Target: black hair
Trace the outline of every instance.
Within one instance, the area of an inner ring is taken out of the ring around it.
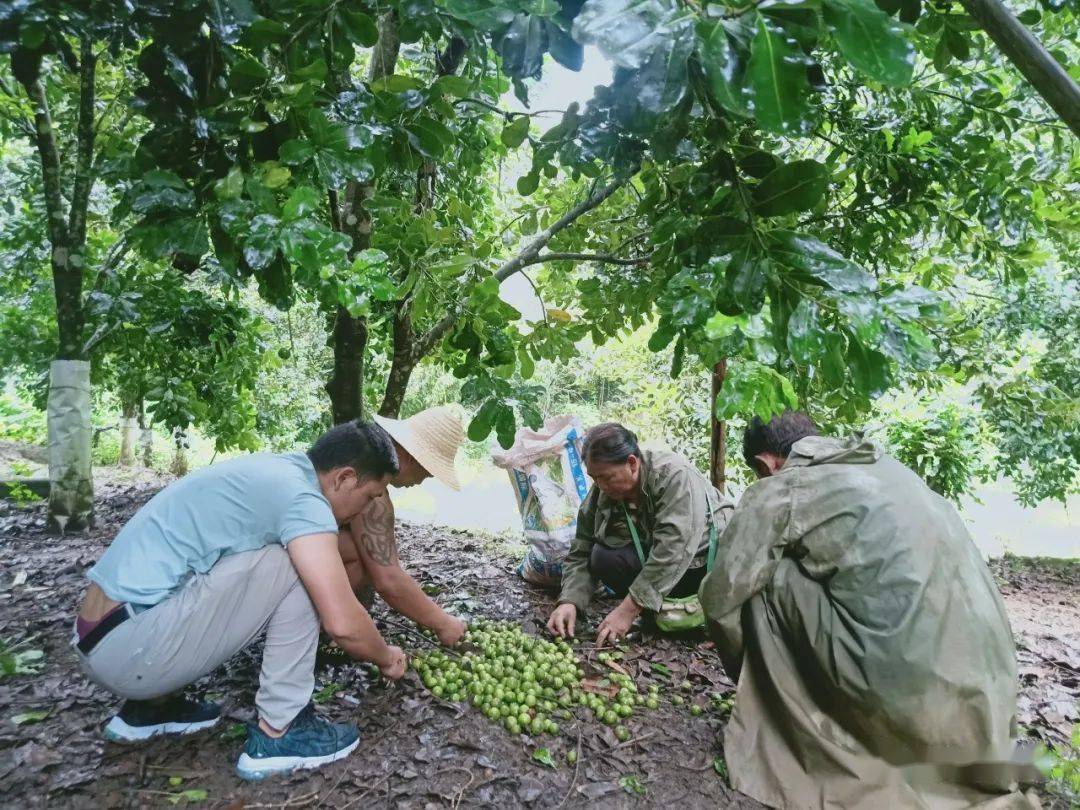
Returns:
[[[636,435],[619,423],[611,422],[596,425],[587,432],[583,446],[582,456],[585,463],[594,462],[605,464],[614,464],[625,463],[631,455],[641,458],[641,453]]]
[[[389,474],[396,474],[399,470],[399,462],[390,436],[383,428],[372,422],[365,422],[358,419],[337,425],[318,438],[308,451],[307,454],[317,472],[324,472],[343,467],[350,467],[361,477],[381,478]]]
[[[770,452],[785,459],[790,453],[792,445],[802,438],[819,435],[818,429],[809,416],[800,411],[789,410],[772,418],[767,424],[756,416],[749,422],[745,430],[743,440],[743,455],[747,464],[753,466],[753,458],[764,452]]]

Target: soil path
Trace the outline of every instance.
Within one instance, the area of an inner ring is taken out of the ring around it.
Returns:
[[[249,720],[258,667],[257,650],[249,650],[197,684],[196,690],[222,702],[228,718],[213,732],[129,748],[104,742],[99,731],[118,701],[85,679],[69,646],[73,611],[85,585],[84,575],[126,519],[156,490],[144,480],[98,484],[98,528],[85,535],[57,539],[44,533],[44,507],[0,506],[0,639],[32,639],[26,647],[44,651],[42,672],[0,679],[0,805],[27,807],[141,807],[198,804],[205,807],[381,807],[404,808],[487,807],[705,807],[756,808],[762,806],[728,788],[714,768],[724,718],[711,710],[698,717],[668,701],[629,720],[632,740],[620,746],[609,728],[590,722],[565,721],[560,737],[512,737],[475,710],[434,699],[411,674],[397,686],[387,686],[360,665],[323,660],[316,676],[320,713],[361,724],[361,748],[345,761],[318,771],[253,785],[239,780],[232,771]],[[1059,743],[1075,720],[1080,680],[1080,567],[1048,569],[1010,558],[994,564],[1020,644],[1021,721],[1029,735]],[[513,563],[467,532],[399,523],[399,547],[403,560],[440,602],[462,616],[516,620],[529,632],[540,633],[552,597],[515,577]],[[642,687],[655,681],[669,694],[686,678],[693,684],[690,699],[707,708],[710,693],[732,691],[714,652],[699,640],[652,638],[644,645],[632,645],[623,664]],[[417,647],[417,636],[377,601],[374,614],[381,629],[408,649]],[[532,760],[538,747],[550,749],[556,769]],[[565,752],[580,745],[581,755],[577,768],[566,765]],[[15,724],[16,716],[48,711],[44,720]]]

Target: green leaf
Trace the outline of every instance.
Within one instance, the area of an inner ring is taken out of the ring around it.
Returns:
[[[535,374],[535,363],[529,353],[524,346],[520,346],[517,351],[519,366],[519,372],[522,379],[529,379]]]
[[[614,87],[616,116],[625,127],[638,131],[655,129],[657,118],[678,106],[688,94],[688,62],[695,44],[690,12],[684,12],[682,17],[672,16],[667,22],[671,31],[669,44],[652,52],[641,66],[635,70],[616,70]]]
[[[718,419],[725,420],[736,417],[749,418],[755,415],[766,421],[787,409],[798,408],[798,401],[790,381],[771,368],[755,361],[740,360],[730,365],[728,375],[716,399],[715,412]]]
[[[966,35],[957,29],[952,27],[947,27],[944,32],[943,36],[948,46],[949,51],[960,61],[964,61],[968,59],[970,55],[970,44]]]
[[[869,0],[826,0],[824,11],[826,21],[831,27],[842,54],[855,68],[871,79],[893,86],[906,86],[911,80],[916,53],[910,39],[910,30],[880,10]]]
[[[713,759],[713,766],[714,770],[722,779],[727,780],[728,778],[728,773],[726,763],[723,757],[718,756]]]
[[[37,710],[18,714],[11,717],[13,724],[18,725],[26,725],[40,722],[48,718],[51,714],[51,710]]]
[[[282,215],[285,220],[295,220],[317,211],[322,204],[322,198],[318,190],[309,186],[302,186],[295,189],[283,206]]]
[[[352,41],[364,47],[373,47],[378,41],[378,28],[374,18],[360,11],[343,8],[339,10],[339,19],[345,31]]]
[[[889,387],[889,370],[887,358],[876,350],[866,348],[858,340],[850,339],[847,354],[852,382],[858,391],[872,398],[879,396]]]
[[[524,196],[528,196],[535,192],[539,184],[539,172],[531,171],[524,175],[517,180],[516,186],[518,193]]]
[[[784,135],[802,135],[810,131],[814,122],[814,112],[811,102],[812,91],[806,77],[805,57],[794,43],[786,39],[782,33],[769,29],[763,17],[759,17],[755,36],[752,42],[748,74],[753,100],[753,111],[759,125],[767,130]]]
[[[252,220],[243,251],[244,260],[253,270],[259,270],[270,264],[278,250],[279,234],[278,230],[279,222],[277,218],[268,214],[260,214]]]
[[[234,165],[225,177],[217,181],[214,186],[215,196],[220,200],[236,199],[240,197],[243,191],[243,186],[244,178],[243,173],[239,166]]]
[[[499,5],[494,5],[486,0],[445,0],[439,5],[451,16],[467,22],[477,28],[487,31],[495,30],[510,23],[514,17],[514,12],[509,9]]]
[[[522,115],[513,119],[505,125],[501,133],[500,140],[507,147],[513,149],[521,145],[524,141],[528,134],[530,122],[530,117],[526,115]]]
[[[735,153],[738,159],[738,166],[747,175],[761,180],[782,163],[776,156],[769,152],[760,149],[749,147],[737,147]]]
[[[523,13],[517,15],[500,40],[497,45],[502,61],[503,73],[516,79],[539,78],[541,73],[544,55],[547,49],[547,33],[546,22],[542,17]]]
[[[279,149],[279,159],[284,163],[292,165],[296,165],[312,157],[315,153],[315,146],[310,141],[297,139],[293,139],[285,142]]]
[[[952,57],[945,34],[943,32],[935,48],[933,59],[933,63],[936,70],[943,72],[951,61]]]
[[[792,358],[800,365],[811,365],[826,352],[825,334],[819,323],[818,305],[810,299],[804,298],[798,303],[787,324],[787,346]]]
[[[580,71],[584,61],[584,50],[582,45],[574,40],[559,24],[551,20],[546,20],[546,27],[548,38],[548,48],[549,52],[556,62],[572,71]]]
[[[297,68],[291,72],[291,76],[297,81],[303,82],[309,80],[320,83],[325,80],[328,72],[326,62],[321,58],[317,58],[308,65]]]
[[[433,88],[444,94],[459,98],[464,98],[470,95],[472,85],[471,81],[463,76],[454,75],[440,76],[434,83]]]
[[[497,439],[500,445],[505,449],[510,448],[514,442],[516,430],[516,422],[513,409],[504,404],[500,404],[496,417],[496,429]],[[511,362],[510,369],[512,375],[513,364]]]
[[[291,171],[287,167],[283,166],[275,161],[267,161],[259,166],[259,178],[261,183],[266,187],[272,189],[276,189],[286,185],[291,177]]]
[[[454,136],[446,126],[439,121],[424,115],[405,127],[410,134],[410,142],[423,154],[428,157],[437,158],[454,142]]]
[[[551,754],[547,748],[541,747],[534,752],[532,757],[534,761],[554,769],[556,766]]]
[[[667,0],[587,0],[573,21],[573,37],[578,43],[596,45],[617,67],[633,70],[641,69],[655,54],[669,53],[680,36],[689,29],[692,17]]]
[[[467,431],[469,439],[476,442],[482,441],[490,435],[498,410],[499,404],[498,400],[490,398],[484,401],[477,413],[470,422]]]
[[[684,336],[680,336],[676,343],[673,353],[672,365],[669,376],[673,379],[678,379],[682,372],[684,365],[686,349],[686,344]]]
[[[270,77],[270,72],[263,64],[253,57],[244,57],[233,65],[229,74],[229,86],[241,93],[248,93],[265,83]]]
[[[759,311],[764,302],[765,287],[769,270],[768,261],[761,255],[753,238],[748,236],[733,254],[726,269],[726,278],[735,301],[745,312],[751,313]]]
[[[767,175],[752,191],[753,210],[762,217],[776,216],[812,208],[818,203],[827,190],[830,178],[830,173],[827,167],[813,160],[802,160],[780,166]]]
[[[1032,26],[1038,24],[1042,17],[1041,12],[1037,9],[1031,8],[1020,13],[1017,18],[1021,23],[1027,26]]]
[[[806,235],[784,230],[775,230],[767,234],[768,256],[780,264],[840,292],[859,293],[873,292],[877,287],[877,281],[860,267],[815,238]]]
[[[702,20],[697,23],[697,31],[700,57],[714,97],[723,108],[737,115],[750,116],[744,83],[746,71],[746,62],[745,55],[739,52],[734,41],[730,37],[723,23],[719,21],[713,22]]]

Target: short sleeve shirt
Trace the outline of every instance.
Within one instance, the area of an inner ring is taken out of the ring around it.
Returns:
[[[244,456],[198,470],[167,486],[140,509],[124,527],[88,575],[113,600],[151,606],[168,597],[193,575],[207,572],[224,556],[256,550],[271,544],[286,545],[296,537],[339,531],[329,503],[321,491],[316,471],[304,452],[280,454],[261,453]]]

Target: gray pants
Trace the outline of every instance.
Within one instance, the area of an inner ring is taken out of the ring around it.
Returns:
[[[320,627],[319,617],[285,549],[275,544],[262,549],[223,557],[205,574],[193,576],[177,593],[149,609],[137,613],[107,634],[86,656],[79,654],[83,668],[93,682],[124,698],[147,699],[166,695],[189,684],[218,667],[265,632],[266,638],[256,703],[260,717],[273,728],[284,729],[309,702],[314,688],[314,667]]]

